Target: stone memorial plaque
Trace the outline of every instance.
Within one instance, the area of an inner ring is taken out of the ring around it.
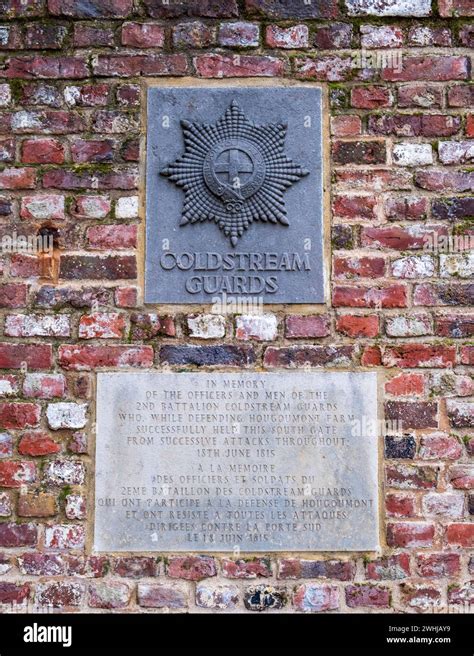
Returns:
[[[98,373],[95,514],[95,550],[116,552],[207,551],[348,551],[375,550],[378,546],[377,374],[371,373],[321,372],[316,373]]]
[[[252,87],[231,86],[183,87],[152,86],[148,88],[147,109],[145,303],[214,303],[223,297],[259,298],[264,303],[324,303],[323,240],[321,88],[308,86]]]

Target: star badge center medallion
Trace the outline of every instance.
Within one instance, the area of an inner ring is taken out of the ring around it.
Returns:
[[[212,125],[181,121],[185,152],[174,162],[160,172],[184,190],[185,195],[180,225],[205,221],[215,221],[234,247],[253,221],[269,222],[274,224],[289,225],[283,196],[286,190],[309,172],[292,161],[284,152],[287,125],[280,124],[257,125],[248,120],[237,103],[233,101],[222,117]]]

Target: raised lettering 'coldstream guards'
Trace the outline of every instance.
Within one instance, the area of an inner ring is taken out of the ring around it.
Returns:
[[[180,225],[208,220],[215,221],[234,247],[253,221],[261,221],[288,225],[284,196],[285,191],[302,177],[308,175],[309,171],[294,163],[284,152],[287,125],[280,123],[258,125],[248,120],[236,101],[232,102],[222,117],[214,124],[192,123],[186,120],[181,121],[185,146],[185,153],[161,171],[162,175],[168,176],[176,185],[183,188],[185,195]]]

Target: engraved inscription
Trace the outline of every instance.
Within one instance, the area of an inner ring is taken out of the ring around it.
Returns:
[[[368,550],[377,548],[377,436],[359,429],[377,418],[375,373],[295,373],[287,374],[104,373],[98,375],[98,427],[96,457],[96,507],[95,548],[100,551],[275,551]]]

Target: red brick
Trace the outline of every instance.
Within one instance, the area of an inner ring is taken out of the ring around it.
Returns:
[[[48,455],[60,452],[61,447],[48,433],[41,431],[26,431],[22,436],[18,445],[18,451],[21,455],[38,456]]]
[[[307,57],[295,57],[294,61],[295,73],[296,77],[302,79],[312,79],[331,82],[341,82],[350,79],[353,74],[350,57],[342,57],[335,55],[327,55],[329,56]]]
[[[167,575],[172,578],[180,578],[193,581],[199,581],[211,577],[216,576],[216,567],[214,559],[209,556],[174,556],[169,559],[167,567]]]
[[[37,476],[36,467],[34,463],[27,461],[22,462],[18,461],[0,461],[0,486],[3,487],[16,488],[21,487],[23,484],[35,482]]]
[[[392,580],[403,579],[410,576],[410,557],[408,553],[401,553],[390,556],[379,558],[366,564],[366,578],[373,580]]]
[[[22,219],[40,220],[49,219],[61,220],[65,218],[64,207],[64,197],[57,195],[48,195],[40,194],[32,196],[26,196],[22,197],[20,215]]]
[[[279,2],[268,2],[268,0],[245,0],[245,9],[253,16],[262,16],[273,19],[304,19],[335,18],[340,14],[336,0],[314,0],[310,3],[302,3],[298,0],[287,0],[283,3]]]
[[[370,316],[354,315],[342,315],[337,318],[336,327],[337,331],[350,337],[366,337],[370,338],[376,337],[379,333],[379,318],[375,315]]]
[[[30,591],[30,584],[25,583],[1,582],[0,585],[0,604],[7,604],[14,608],[13,604],[23,604],[28,599]]]
[[[108,581],[105,583],[94,583],[89,586],[89,606],[93,608],[109,609],[120,608],[125,608],[129,603],[131,592],[129,585],[125,583]]]
[[[19,524],[2,522],[0,525],[0,547],[7,548],[11,547],[36,546],[37,542],[37,528],[35,524],[29,523]]]
[[[13,50],[22,49],[24,46],[24,41],[22,31],[19,25],[12,24],[10,25],[2,25],[2,48],[4,51],[9,50]]]
[[[0,403],[0,423],[4,429],[21,429],[35,426],[39,423],[41,408],[39,405],[31,403],[11,402],[13,403]]]
[[[351,48],[352,32],[353,30],[352,25],[345,23],[333,23],[321,26],[316,25],[314,33],[314,46],[319,50],[337,50],[343,48]]]
[[[84,0],[79,3],[75,0],[48,0],[48,12],[54,16],[65,16],[75,18],[95,19],[100,18],[125,18],[131,13],[133,6],[133,0]]]
[[[208,78],[262,76],[278,77],[285,75],[285,65],[284,61],[275,57],[255,55],[237,55],[231,56],[214,53],[198,55],[193,59],[197,74],[201,77]]]
[[[424,305],[428,306],[445,305],[465,305],[472,306],[473,289],[472,284],[450,284],[443,282],[442,284],[428,283],[420,284],[415,286],[413,298],[414,305]]]
[[[474,347],[472,346],[466,346],[461,348],[461,363],[463,364],[470,365],[474,364]]]
[[[116,76],[121,77],[147,75],[155,76],[168,75],[173,75],[177,76],[184,75],[188,72],[188,61],[184,54],[178,53],[171,54],[152,54],[144,55],[140,54],[132,55],[127,54],[117,55],[97,55],[97,58],[93,60],[92,65],[94,75],[107,77]]]
[[[90,140],[76,139],[71,145],[71,157],[73,162],[80,163],[92,163],[109,162],[114,159],[114,142],[108,139],[102,140]]]
[[[287,367],[302,366],[306,365],[311,366],[327,366],[331,365],[340,366],[348,366],[352,361],[354,347],[350,345],[342,346],[311,346],[269,347],[265,350],[264,359],[264,367]]]
[[[448,476],[451,486],[455,489],[459,489],[470,490],[474,488],[474,466],[467,464],[458,464],[450,467]]]
[[[306,612],[319,612],[329,610],[335,610],[339,608],[339,592],[337,587],[333,586],[310,583],[298,586],[295,590],[293,597],[293,603],[296,609]]]
[[[416,517],[416,499],[412,496],[398,493],[394,494],[388,493],[385,498],[385,506],[388,517]]]
[[[226,47],[244,48],[249,47],[255,47],[259,45],[260,28],[258,24],[241,21],[237,22],[227,23],[221,23],[218,29],[218,41],[219,45]]]
[[[34,23],[26,26],[25,37],[25,44],[27,49],[37,49],[41,50],[46,49],[61,49],[68,32],[67,26],[63,25],[36,23]]]
[[[160,25],[152,23],[124,23],[122,26],[121,35],[122,45],[137,48],[163,48],[165,40],[165,29]]]
[[[431,80],[440,82],[445,81],[469,79],[469,61],[467,57],[459,56],[418,56],[414,57],[406,56],[403,59],[401,72],[395,68],[383,68],[381,72],[382,80],[391,81]]]
[[[93,189],[105,190],[114,189],[126,190],[137,188],[138,180],[137,172],[135,168],[125,168],[105,170],[96,170],[93,169],[84,171],[76,169],[58,169],[46,171],[43,176],[43,187],[71,190],[82,189],[88,190]]]
[[[474,87],[469,84],[460,84],[452,86],[448,90],[448,106],[453,107],[461,107],[459,108],[474,106]]]
[[[45,531],[44,544],[47,549],[59,550],[63,550],[67,551],[77,549],[83,549],[85,540],[85,533],[84,526],[71,524],[55,524],[57,525],[46,526]]]
[[[238,9],[236,0],[220,0],[217,2],[214,0],[188,0],[184,3],[176,2],[163,3],[162,0],[144,0],[145,9],[148,15],[153,18],[174,18],[182,16],[200,16],[210,18],[228,18],[238,16]]]
[[[350,307],[369,307],[382,308],[407,307],[407,291],[404,285],[393,284],[385,287],[377,287],[335,286],[333,292],[333,307],[340,307],[345,306]]]
[[[89,71],[86,57],[64,56],[45,56],[40,54],[32,56],[20,56],[12,57],[8,60],[3,74],[5,78],[22,79],[49,78],[54,80],[59,79],[74,79],[85,78],[89,76]]]
[[[384,141],[335,141],[332,146],[332,153],[333,161],[337,164],[383,164],[386,160],[386,146]]]
[[[350,608],[365,607],[386,608],[390,606],[390,592],[388,589],[366,584],[349,585],[345,589],[346,603]]]
[[[272,575],[271,563],[269,559],[262,557],[257,557],[259,558],[232,560],[225,557],[222,561],[222,575],[227,578],[236,579],[253,579],[259,577],[271,577]]]
[[[368,346],[364,348],[361,357],[361,366],[381,366],[381,352],[379,346]]]
[[[48,399],[52,398],[63,397],[66,389],[66,382],[64,376],[61,374],[34,374],[28,373],[25,377],[23,387],[23,393],[26,398],[44,398]]]
[[[390,523],[387,527],[387,542],[388,546],[396,548],[423,547],[431,547],[432,545],[435,532],[435,528],[433,524],[420,522],[400,522],[398,523]]]
[[[456,437],[447,435],[443,433],[434,433],[431,435],[426,435],[422,436],[420,446],[419,457],[426,460],[451,459],[455,460],[462,456],[462,449],[461,445]]]
[[[122,557],[117,559],[114,566],[114,573],[122,577],[133,578],[152,577],[157,575],[157,563],[154,557]]]
[[[397,346],[388,346],[385,350],[383,358],[384,366],[391,367],[411,368],[416,367],[429,367],[442,368],[454,366],[456,355],[456,347],[438,345],[416,344],[404,344]]]
[[[122,338],[125,328],[125,315],[116,313],[92,313],[94,314],[84,315],[80,318],[78,337],[84,339]]]
[[[105,218],[111,209],[111,201],[109,196],[75,196],[75,204],[72,211],[77,218],[85,218],[100,219]]]
[[[357,190],[366,191],[375,191],[379,193],[383,191],[405,189],[410,189],[412,185],[412,174],[404,170],[376,169],[364,169],[360,168],[352,170],[346,167],[335,171],[335,179],[339,186],[352,192]]]
[[[443,89],[433,84],[420,83],[400,85],[398,89],[398,107],[402,108],[419,107],[424,109],[429,108],[438,108],[442,107],[443,99]]]
[[[285,336],[288,338],[311,338],[324,337],[330,334],[330,319],[328,315],[290,315],[286,317],[285,324]]]
[[[86,371],[92,370],[98,367],[149,367],[153,366],[153,348],[150,346],[139,346],[117,345],[103,346],[83,345],[61,345],[59,348],[59,362],[60,366],[67,370]]]
[[[465,132],[467,137],[472,138],[474,137],[474,114],[468,114],[466,117]]]
[[[64,88],[64,98],[68,106],[73,107],[91,107],[107,105],[109,97],[110,89],[109,84],[100,84],[95,83],[91,84],[69,85]]]
[[[36,182],[36,171],[32,168],[5,168],[0,171],[0,189],[7,189],[11,190],[22,189],[31,189],[35,188]]]
[[[99,26],[94,23],[90,24],[78,23],[74,23],[74,29],[73,40],[74,46],[81,47],[110,47],[114,45],[114,31],[111,27]]]
[[[436,402],[416,402],[394,401],[387,401],[385,405],[385,413],[386,419],[399,422],[403,422],[404,428],[438,428],[437,415],[437,411],[438,407]]]
[[[41,267],[41,263],[39,259],[36,255],[28,255],[20,253],[16,253],[11,256],[10,261],[10,276],[16,278],[28,278],[39,277],[42,271]]]
[[[393,99],[389,88],[384,86],[360,86],[351,88],[351,106],[360,109],[373,109],[386,107],[390,107],[393,103]]]
[[[28,289],[27,285],[20,283],[5,283],[0,285],[0,308],[20,308],[25,306],[27,301],[27,293]],[[1,355],[0,357],[0,363],[1,361]]]
[[[428,466],[420,466],[402,463],[404,464],[390,464],[385,466],[385,477],[387,486],[399,489],[436,489],[437,483],[437,471],[436,467]]]
[[[375,219],[377,215],[376,213],[377,199],[375,196],[361,195],[336,195],[333,201],[332,208],[335,216],[351,219]]]
[[[457,546],[474,549],[474,523],[455,523],[447,525],[446,536],[446,540],[449,545]]]
[[[10,138],[4,139],[0,137],[0,162],[11,163],[15,160],[15,140]]]
[[[444,17],[470,17],[474,16],[474,9],[470,0],[439,0],[438,6],[440,15]]]
[[[363,256],[359,257],[354,256],[350,257],[334,257],[333,272],[335,278],[351,279],[364,278],[380,278],[384,277],[385,269],[385,259],[381,257],[375,257]]]
[[[455,192],[463,192],[474,191],[474,173],[465,171],[459,171],[437,170],[418,170],[415,174],[415,184],[420,187],[429,191],[446,192],[454,191]]]
[[[38,493],[24,494],[19,493],[17,513],[19,517],[48,517],[55,516],[58,511],[56,500],[56,497],[52,494],[41,492]]]
[[[427,248],[432,241],[448,235],[448,229],[444,226],[411,225],[406,227],[397,226],[381,227],[363,227],[361,231],[361,240],[362,246],[378,248],[387,248],[402,251],[407,250]]]
[[[136,248],[137,244],[137,225],[133,224],[129,225],[112,224],[108,225],[93,226],[87,229],[86,235],[88,240],[89,247],[93,249],[102,250],[115,250]]]
[[[470,337],[474,336],[474,316],[454,315],[439,315],[435,317],[435,334],[442,337],[459,338]]]
[[[186,48],[189,46],[193,48],[206,48],[216,43],[216,27],[197,21],[176,24],[172,29],[172,38],[174,46],[178,48]]]
[[[123,308],[131,308],[136,307],[137,303],[138,290],[133,287],[123,287],[115,289],[115,306]]]
[[[436,554],[419,554],[416,559],[417,567],[420,576],[425,577],[441,578],[447,576],[451,577],[456,576],[460,573],[460,558],[459,554],[449,553],[440,553]]]
[[[282,48],[286,49],[303,48],[308,47],[308,26],[301,24],[284,28],[277,25],[268,25],[266,29],[266,43],[271,48]]]
[[[12,343],[0,343],[0,368],[7,369],[20,369],[25,364],[30,369],[49,369],[52,364],[52,349],[51,345],[43,344],[30,344]]]
[[[361,118],[356,115],[339,115],[331,118],[331,130],[333,135],[337,137],[348,137],[360,135],[362,130]]]
[[[397,396],[404,396],[419,395],[423,394],[425,385],[423,374],[414,374],[408,373],[406,374],[399,374],[385,383],[385,391],[389,394]]]
[[[137,272],[135,256],[123,255],[105,255],[101,256],[83,255],[62,255],[60,265],[60,278],[68,280],[89,279],[118,280],[116,279],[132,279],[136,278]]]

